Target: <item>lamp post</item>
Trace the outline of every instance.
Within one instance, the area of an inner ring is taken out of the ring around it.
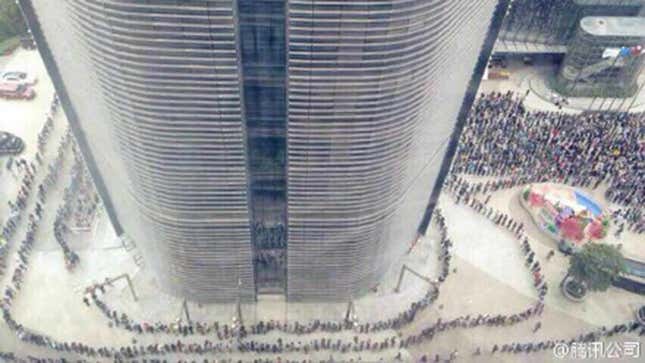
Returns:
[[[358,318],[356,312],[355,306],[353,300],[353,298],[350,298],[350,299],[347,306],[347,310],[345,314],[345,321],[347,324],[351,324],[352,328],[354,328],[354,329],[358,327]]]
[[[231,324],[233,336],[237,339],[238,345],[241,339],[241,332],[243,325],[243,321],[241,307],[241,298],[240,294],[241,286],[241,280],[238,276],[238,294],[236,303],[235,312],[232,318],[232,324]]]
[[[187,302],[187,301],[185,298],[182,304],[182,306],[183,313],[184,313],[188,324],[191,325],[192,323],[189,313]]]
[[[411,273],[415,276],[430,284],[433,284],[433,281],[429,278],[421,274],[407,266],[408,265],[403,264],[400,273],[398,281],[396,286],[394,290],[395,294],[400,292],[401,283],[402,283],[405,272],[407,271]]]
[[[119,280],[124,279],[126,280],[130,291],[134,300],[134,301],[138,301],[138,298],[135,292],[134,286],[131,278],[129,274],[125,273],[113,278],[106,278],[102,284],[100,285],[110,285],[114,282]]]

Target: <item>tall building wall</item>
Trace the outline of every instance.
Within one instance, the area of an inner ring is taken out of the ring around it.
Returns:
[[[342,299],[354,296],[376,285],[386,269],[401,256],[415,237],[442,160],[497,1],[416,1],[342,2],[330,0],[290,0],[289,4],[288,157],[288,299]]]
[[[139,246],[165,291],[199,301],[251,299],[263,288],[267,291],[285,291],[289,300],[339,300],[358,295],[374,285],[401,256],[415,237],[445,156],[459,114],[469,108],[464,96],[477,91],[468,87],[481,52],[495,9],[501,20],[503,0],[385,0],[381,1],[295,0],[108,0],[20,0],[52,77],[113,220]],[[285,246],[263,246],[256,236],[256,222],[281,231],[286,225],[286,270],[259,270],[252,265],[258,256],[283,254]]]
[[[31,0],[46,43],[52,54],[78,118],[74,131],[85,136],[90,154],[94,156],[96,167],[106,186],[102,196],[111,200],[117,217],[126,234],[137,243],[148,265],[153,269],[162,288],[172,293],[200,301],[231,300],[241,294],[243,298],[254,298],[246,173],[245,130],[241,117],[240,82],[233,1],[167,1]]]

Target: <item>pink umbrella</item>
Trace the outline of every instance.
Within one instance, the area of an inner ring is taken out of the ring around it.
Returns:
[[[568,239],[573,240],[577,242],[582,240],[584,236],[583,232],[582,227],[577,217],[572,216],[567,218],[561,223],[560,228],[564,237]]]
[[[529,197],[529,205],[537,207],[541,207],[545,204],[545,200],[542,195],[539,194],[534,192],[530,192]]]
[[[602,239],[604,236],[604,232],[602,224],[597,220],[593,220],[590,224],[588,228],[588,231],[591,238],[596,239]]]

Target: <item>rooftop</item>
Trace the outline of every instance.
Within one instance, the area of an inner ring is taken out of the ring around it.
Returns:
[[[617,2],[616,0],[574,0],[575,3],[582,6],[593,6],[591,5],[600,6],[609,6],[607,5],[614,6],[645,6],[645,0],[622,0]]]
[[[645,17],[586,17],[581,20],[580,23],[581,28],[586,32],[593,35],[600,36],[638,37],[645,37]]]

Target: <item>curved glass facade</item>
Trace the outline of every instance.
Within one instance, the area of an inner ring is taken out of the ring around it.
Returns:
[[[34,8],[78,118],[77,131],[83,134],[106,186],[103,198],[112,200],[115,214],[125,233],[139,245],[148,266],[152,268],[161,287],[171,293],[200,301],[250,299],[255,297],[249,224],[246,139],[243,121],[234,6],[232,1],[178,1],[157,0],[135,1],[112,0],[64,1],[33,0]]]
[[[479,57],[495,10],[503,14],[498,0],[401,0],[373,1],[301,0],[98,0],[76,1],[24,0],[32,4],[42,35],[36,36],[47,63],[76,135],[91,160],[95,179],[105,182],[100,191],[116,224],[138,244],[162,288],[174,294],[201,301],[253,300],[257,293],[284,293],[289,300],[342,300],[371,288],[414,240],[451,139],[458,115],[470,107],[464,96],[476,91],[468,88],[477,62],[483,70],[486,56]]]
[[[620,54],[619,50],[642,45],[645,33],[645,17],[587,17],[582,19],[574,41],[572,41],[554,86],[559,93],[569,96],[603,97],[630,97],[639,91],[637,81],[643,66],[643,56],[632,54],[629,50],[624,54]]]
[[[443,155],[489,26],[496,1],[472,1],[414,0],[378,1],[290,0],[289,4],[288,153],[288,297],[292,300],[313,298],[320,299],[346,298],[375,286],[386,269],[400,256],[414,239],[441,162],[432,158],[434,154]]]

